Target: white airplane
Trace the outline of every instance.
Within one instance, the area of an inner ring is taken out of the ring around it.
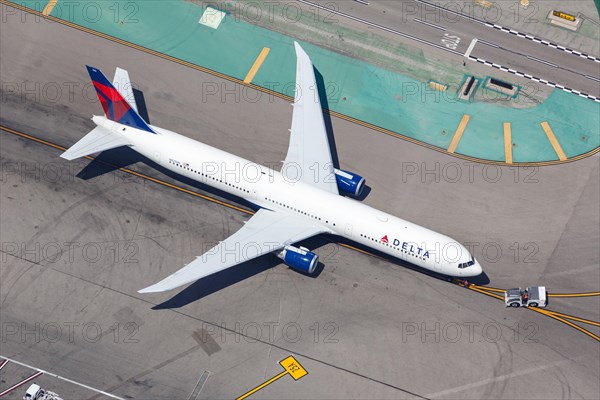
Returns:
[[[160,165],[179,174],[239,197],[257,206],[258,211],[234,234],[168,277],[138,292],[143,293],[168,291],[273,251],[291,268],[309,274],[315,270],[319,259],[316,254],[303,247],[294,247],[295,243],[322,233],[338,235],[437,273],[457,277],[470,277],[482,274],[482,268],[465,247],[449,237],[375,209],[340,193],[352,196],[360,195],[366,181],[360,175],[334,168],[318,94],[312,62],[299,44],[295,43],[297,62],[297,80],[289,148],[281,172],[260,165],[162,128],[147,124],[139,115],[127,71],[117,68],[112,85],[98,68],[87,67],[106,115],[91,118],[98,126],[60,156],[70,160],[121,146],[127,146]]]

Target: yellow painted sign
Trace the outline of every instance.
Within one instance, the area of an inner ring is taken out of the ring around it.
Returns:
[[[554,10],[553,13],[554,16],[568,20],[574,22],[575,20],[575,16],[559,11]]]
[[[235,400],[242,400],[246,398],[267,386],[271,384],[282,377],[289,374],[296,381],[308,374],[308,373],[292,355],[279,362],[279,363],[285,370],[275,376],[241,396]]]
[[[292,376],[294,380],[297,380],[308,374],[308,373],[298,362],[293,356],[290,356],[285,359],[279,362],[286,371]]]

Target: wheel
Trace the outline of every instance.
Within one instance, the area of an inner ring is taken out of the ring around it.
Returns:
[[[534,302],[530,303],[529,302],[529,306],[534,307],[538,307],[538,303]]]
[[[521,306],[517,303],[512,303],[508,305],[511,307],[517,307]]]

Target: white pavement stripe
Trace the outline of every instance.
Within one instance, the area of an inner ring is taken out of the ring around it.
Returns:
[[[559,67],[559,65],[540,59],[539,58],[527,55],[526,57],[531,60],[541,63],[557,68]]]
[[[585,75],[586,78],[599,82],[600,82],[600,79],[599,78],[587,75]]]
[[[566,92],[574,93],[581,97],[591,99],[596,102],[600,104],[600,98],[590,95],[586,93],[559,85],[547,80],[530,75],[531,74],[522,73],[513,69],[504,67],[504,66],[494,63],[488,61],[477,57],[469,56],[469,59],[483,64],[489,66],[505,71],[512,73],[517,76],[526,78],[533,81],[543,83],[550,87],[557,88]],[[587,76],[585,77],[589,78],[594,79],[593,77]]]
[[[471,21],[477,23],[490,27],[501,30],[508,33],[514,34],[527,39],[538,43],[542,43],[549,46],[554,48],[558,48],[564,51],[571,50],[563,46],[557,45],[546,40],[540,39],[528,34],[524,34],[513,29],[506,28],[500,25],[496,24],[491,24],[482,20],[477,19],[465,14],[451,10],[434,3],[422,0],[415,0],[415,2],[431,7],[438,9],[450,14],[458,16]],[[600,63],[600,58],[590,56],[593,61]],[[297,0],[297,1],[305,2],[301,0]]]
[[[391,33],[407,38],[414,40],[420,43],[426,44],[439,49],[455,54],[460,55],[460,52],[448,48],[437,44],[403,32],[360,18],[343,12],[337,11],[331,8],[323,6],[319,4],[310,1],[304,0],[296,0],[297,2],[305,4],[318,9],[326,11],[332,14],[338,15],[349,19],[355,21],[362,23],[369,26],[378,28]]]
[[[412,20],[422,24],[427,25],[439,30],[446,31],[446,28],[430,23],[426,21],[421,20],[416,18],[415,18]]]
[[[2,356],[0,356],[2,358],[13,363],[38,371],[39,375],[44,374],[51,376],[56,378],[73,384],[90,390],[103,395],[116,399],[121,400],[126,400],[122,398],[106,392],[92,387],[75,381],[46,371],[32,366],[22,362]]]
[[[499,48],[499,46],[493,43],[480,39],[478,39],[478,42],[491,47],[498,48]]]
[[[473,38],[468,48],[464,54],[464,57],[469,58],[470,55],[478,40],[477,38]]]

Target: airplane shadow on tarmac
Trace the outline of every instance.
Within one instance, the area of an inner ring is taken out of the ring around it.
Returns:
[[[323,117],[332,159],[333,166],[339,169],[340,167],[339,159],[331,118],[329,111],[323,111]],[[327,88],[322,75],[316,68],[314,68],[315,76],[321,105],[324,110],[329,110],[329,103],[327,95]],[[368,196],[371,191],[371,189],[366,183],[363,188],[362,193],[358,196],[350,196],[359,201],[363,201]],[[342,192],[341,195],[346,196]]]

